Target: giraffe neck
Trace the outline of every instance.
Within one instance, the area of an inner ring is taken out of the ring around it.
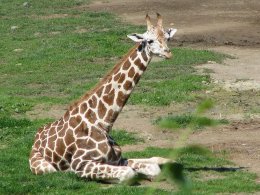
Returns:
[[[85,119],[84,121],[88,121],[94,126],[105,131],[109,132],[113,125],[119,113],[122,109],[126,103],[135,86],[146,69],[151,59],[151,55],[146,47],[139,51],[140,46],[138,43],[125,57],[122,61],[115,66],[112,70],[92,91],[84,96],[77,104],[77,109]]]

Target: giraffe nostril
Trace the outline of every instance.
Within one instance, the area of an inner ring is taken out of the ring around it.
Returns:
[[[164,49],[165,52],[169,53],[170,51],[170,49]]]

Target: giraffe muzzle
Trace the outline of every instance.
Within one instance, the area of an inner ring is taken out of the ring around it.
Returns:
[[[170,52],[165,52],[164,56],[165,56],[166,59],[168,59],[172,58],[172,53]]]

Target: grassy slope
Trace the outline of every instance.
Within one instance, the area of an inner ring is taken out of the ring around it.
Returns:
[[[0,123],[0,163],[0,193],[5,194],[31,193],[66,194],[76,193],[93,194],[142,194],[150,192],[157,194],[167,194],[171,193],[160,189],[156,190],[144,187],[134,187],[118,185],[109,186],[94,182],[87,182],[69,173],[59,173],[41,176],[32,175],[29,170],[28,157],[35,131],[38,127],[47,122],[46,120],[39,121],[17,120],[11,119],[12,114],[21,116],[35,105],[40,103],[47,104],[65,104],[77,98],[94,85],[99,79],[134,43],[127,41],[126,34],[134,32],[142,32],[145,28],[123,24],[111,14],[103,13],[92,13],[76,9],[76,7],[88,2],[84,0],[69,1],[51,0],[29,2],[29,7],[24,7],[22,0],[11,1],[3,0],[0,4],[1,27],[0,32],[1,36],[0,43],[0,114],[1,118]],[[200,51],[180,48],[172,49],[176,57],[170,60],[151,64],[130,100],[132,104],[167,105],[174,101],[187,101],[196,99],[196,92],[205,88],[202,82],[210,79],[206,76],[196,75],[192,65],[202,63],[209,60],[216,61],[222,61],[223,55],[205,51]],[[215,172],[203,171],[191,171],[187,169],[183,172],[193,183],[194,191],[199,193],[234,192],[253,192],[259,190],[259,186],[254,183],[255,174],[240,171],[236,172],[218,173],[222,179],[217,179],[200,181],[201,175],[206,174],[215,175]],[[192,152],[180,153],[177,160],[185,165],[198,167],[209,166],[221,166],[229,163],[221,158],[213,156],[207,152],[196,154]],[[170,149],[150,149],[140,152],[134,152],[125,154],[130,157],[141,157],[157,155],[168,156],[175,152]],[[125,138],[123,144],[130,144],[132,135],[118,132],[113,135],[119,139]]]

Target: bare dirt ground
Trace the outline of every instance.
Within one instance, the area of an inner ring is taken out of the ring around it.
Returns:
[[[211,0],[198,0],[194,1],[190,0],[163,0],[159,1],[151,0],[134,0],[130,1],[124,0],[103,0],[99,1],[94,1],[90,5],[79,7],[83,10],[106,11],[116,13],[124,20],[129,23],[144,25],[144,16],[148,13],[152,16],[157,12],[164,16],[164,26],[171,26],[173,22],[177,29],[179,30],[175,38],[178,44],[191,43],[199,43],[212,45],[221,45],[256,46],[260,46],[260,2],[257,0],[244,1],[246,0],[232,0],[228,1],[222,0],[217,1]]]
[[[94,1],[90,5],[78,7],[78,9],[96,11],[106,11],[115,13],[127,23],[138,24],[144,24],[144,17],[148,12],[151,16],[158,12],[164,17],[164,26],[169,27],[173,26],[179,30],[170,46],[186,46],[213,50],[231,55],[235,59],[227,59],[223,64],[219,64],[212,62],[199,66],[198,71],[205,69],[210,69],[212,78],[216,84],[229,91],[243,91],[240,93],[250,90],[256,110],[259,110],[260,104],[258,96],[260,87],[260,0],[254,0],[249,1],[241,0],[232,0],[228,1],[222,0],[217,1],[211,0],[163,0],[159,1],[151,0],[135,0],[131,1],[123,0],[108,0],[104,1]],[[246,167],[250,170],[256,172],[260,177],[260,116],[256,114],[245,117],[248,114],[244,107],[247,101],[237,100],[242,102],[241,108],[238,112],[223,114],[232,121],[229,125],[211,128],[191,134],[182,144],[192,144],[192,143],[205,145],[214,151],[224,150],[228,151],[232,160],[240,166]],[[146,139],[146,143],[137,145],[124,147],[124,151],[131,150],[141,150],[148,146],[177,147],[180,142],[180,133],[174,133],[160,129],[152,124],[156,117],[166,115],[172,113],[184,112],[190,105],[172,105],[167,108],[149,108],[134,106],[127,106],[123,111],[115,125],[115,128],[123,128],[131,131],[138,132],[140,136]]]

